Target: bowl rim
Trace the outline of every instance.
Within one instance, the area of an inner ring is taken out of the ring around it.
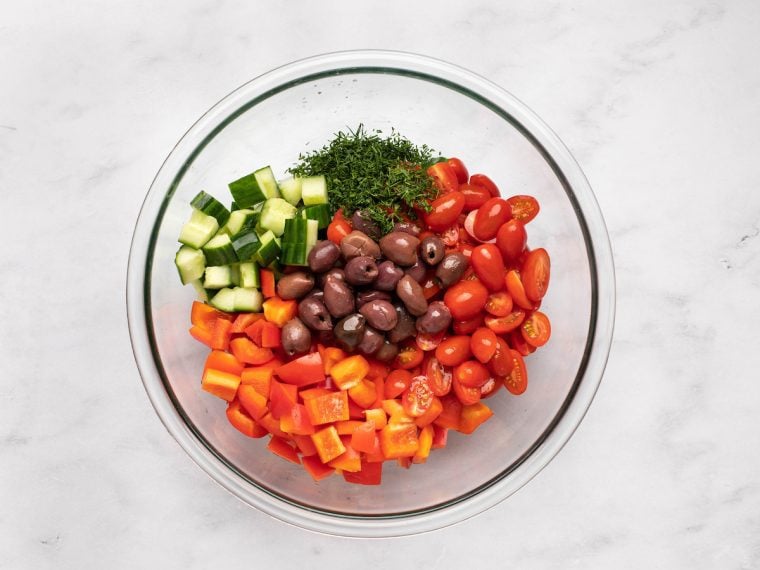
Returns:
[[[282,65],[251,80],[224,97],[195,122],[173,148],[156,175],[141,206],[131,243],[126,282],[127,317],[134,357],[147,395],[162,423],[193,461],[218,483],[242,501],[286,523],[322,533],[358,537],[389,537],[427,532],[466,520],[500,503],[537,475],[566,444],[584,417],[601,382],[612,341],[615,313],[615,278],[612,251],[603,217],[589,184],[577,162],[556,134],[527,106],[498,85],[462,67],[427,56],[390,50],[352,50],[321,54]],[[155,233],[184,172],[207,143],[238,115],[265,99],[289,87],[319,78],[350,73],[386,73],[423,79],[453,89],[481,103],[517,128],[539,151],[557,176],[575,209],[587,249],[592,288],[591,311],[586,349],[573,386],[554,420],[531,448],[498,476],[454,500],[417,511],[367,516],[316,509],[289,499],[251,481],[220,455],[188,422],[166,381],[166,377],[156,353],[150,313],[150,280]]]

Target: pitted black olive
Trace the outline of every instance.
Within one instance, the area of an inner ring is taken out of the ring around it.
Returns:
[[[329,240],[321,240],[311,250],[307,258],[308,265],[311,271],[317,273],[323,273],[329,270],[333,267],[340,256],[340,249],[336,244]]]
[[[433,266],[437,265],[443,258],[445,254],[445,244],[438,236],[427,236],[422,241],[420,245],[420,256],[426,264]]]
[[[378,275],[378,268],[374,258],[367,256],[359,256],[350,259],[346,264],[344,270],[346,281],[353,285],[367,285],[373,282]]]
[[[380,241],[380,249],[385,257],[397,264],[405,267],[413,265],[417,262],[418,256],[417,251],[420,241],[416,236],[403,232],[392,232],[384,236]]]

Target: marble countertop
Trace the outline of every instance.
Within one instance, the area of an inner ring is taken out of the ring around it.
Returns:
[[[20,2],[0,8],[0,176],[3,295],[0,318],[0,568],[47,568],[355,568],[380,559],[390,568],[760,568],[760,355],[756,326],[760,309],[760,34],[760,5],[751,1],[530,2],[354,2],[116,1]],[[591,182],[607,221],[616,261],[619,294],[616,333],[605,378],[584,422],[556,459],[521,491],[481,516],[442,531],[404,539],[373,541],[326,537],[289,527],[240,503],[195,466],[159,422],[142,387],[131,352],[124,303],[125,273],[132,227],[151,179],[178,138],[202,113],[235,87],[275,66],[309,55],[348,48],[390,48],[432,55],[472,69],[510,90],[547,121],[575,154]]]

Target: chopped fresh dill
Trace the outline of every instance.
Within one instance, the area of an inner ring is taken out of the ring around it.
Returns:
[[[440,160],[427,145],[417,146],[394,130],[385,138],[380,130],[368,132],[360,124],[357,129],[338,132],[330,142],[321,149],[305,154],[300,154],[298,163],[288,171],[295,176],[325,175],[327,182],[331,209],[333,213],[341,207],[345,216],[349,218],[357,209],[377,224],[387,234],[395,223],[405,217],[415,219],[415,209],[430,210],[429,202],[437,196],[438,191],[432,179],[426,172],[428,166]]]

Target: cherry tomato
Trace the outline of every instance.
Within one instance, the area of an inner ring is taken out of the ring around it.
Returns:
[[[491,372],[498,377],[505,377],[510,374],[514,366],[514,360],[509,346],[505,340],[497,336],[497,349],[493,357],[488,363],[487,365]]]
[[[434,178],[437,188],[444,194],[458,190],[459,184],[456,173],[452,167],[445,161],[431,165],[427,170],[428,175]]]
[[[500,192],[498,188],[494,182],[490,178],[483,174],[473,174],[470,178],[469,183],[473,185],[480,186],[486,189],[492,197],[500,197]]]
[[[423,291],[423,295],[425,299],[429,301],[438,294],[441,290],[439,283],[434,275],[426,277],[422,284]]]
[[[409,386],[402,396],[402,404],[405,412],[412,417],[418,417],[424,414],[430,407],[433,401],[434,395],[425,376],[422,375],[413,377]]]
[[[548,317],[543,313],[539,311],[535,311],[526,319],[523,322],[520,329],[523,337],[527,343],[535,347],[543,346],[549,340],[551,333],[551,326]]]
[[[464,211],[469,212],[477,209],[488,201],[492,197],[486,188],[467,183],[460,185],[459,191],[465,196],[465,202]]]
[[[412,375],[409,371],[401,369],[393,369],[388,375],[384,383],[384,399],[392,399],[402,394],[408,387],[412,379]]]
[[[510,196],[507,201],[511,211],[511,217],[520,221],[524,224],[526,224],[535,218],[540,209],[538,202],[534,197],[525,195]]]
[[[523,358],[518,352],[511,350],[510,353],[513,363],[513,367],[509,376],[505,378],[505,386],[510,393],[517,395],[524,393],[527,388],[528,380],[527,372]]]
[[[523,223],[516,219],[512,219],[504,223],[499,229],[496,236],[496,244],[503,256],[505,260],[510,261],[516,260],[525,249],[527,242],[527,234]]]
[[[444,302],[451,312],[452,316],[455,320],[466,320],[477,316],[483,308],[488,298],[488,291],[478,280],[464,280],[456,283],[447,290],[444,296]]]
[[[518,309],[503,317],[496,317],[488,316],[484,319],[486,326],[497,334],[505,334],[518,328],[523,323],[525,316],[525,311]]]
[[[468,258],[470,258],[473,250],[474,249],[472,245],[464,243],[460,243],[458,247],[459,251]]]
[[[460,230],[458,226],[455,225],[450,227],[443,232],[440,237],[446,247],[456,247],[459,242],[460,234]]]
[[[479,314],[467,320],[457,321],[454,322],[452,328],[457,335],[467,335],[471,334],[479,327],[483,324],[483,314]]]
[[[486,327],[479,327],[472,335],[470,342],[471,351],[477,360],[483,363],[488,362],[493,356],[497,347],[497,338],[495,333],[490,329]]]
[[[446,332],[442,331],[434,334],[428,333],[418,332],[415,339],[417,346],[423,351],[428,352],[437,348],[440,344]]]
[[[454,370],[453,377],[457,380],[464,386],[474,388],[479,388],[485,384],[491,376],[488,369],[481,363],[476,360],[469,360],[457,366]]]
[[[538,301],[542,299],[547,291],[550,277],[550,261],[549,256],[545,249],[540,248],[531,251],[527,256],[524,263],[521,276],[526,295],[531,301]]]
[[[504,289],[505,285],[504,279],[506,270],[505,265],[498,247],[492,244],[481,244],[474,248],[470,261],[472,266],[480,281],[484,285],[491,291],[498,291]]]
[[[450,369],[443,366],[435,356],[429,358],[425,367],[425,373],[428,379],[428,383],[434,395],[440,397],[450,393],[453,375]]]
[[[435,199],[431,204],[431,211],[423,213],[423,218],[429,229],[437,232],[446,230],[455,223],[459,215],[462,211],[464,207],[465,201],[464,195],[457,191],[452,191]]]
[[[498,317],[504,317],[510,314],[513,309],[513,301],[509,293],[503,291],[494,293],[489,296],[484,309],[491,315]]]
[[[515,329],[509,333],[507,337],[508,343],[513,350],[515,350],[523,356],[527,356],[536,350],[536,348],[527,343],[520,330],[521,329]]]
[[[474,387],[469,387],[462,384],[457,378],[455,373],[452,383],[453,390],[458,400],[464,405],[470,405],[479,402],[481,397],[481,392],[480,388]]]
[[[409,370],[414,368],[420,365],[423,359],[424,355],[423,351],[419,349],[416,345],[408,345],[401,348],[394,362],[394,367]]]
[[[468,181],[469,174],[467,169],[463,162],[460,159],[452,157],[446,161],[456,175],[457,179],[460,184],[465,183]]]
[[[497,379],[491,376],[485,384],[480,388],[481,394],[481,398],[487,398],[498,392],[499,388],[503,385],[504,381],[501,379]]]
[[[505,284],[508,292],[511,296],[514,302],[520,307],[527,310],[531,310],[535,307],[534,303],[530,301],[526,295],[525,289],[519,273],[513,269],[507,272],[505,279]]]
[[[435,356],[440,363],[446,366],[456,366],[469,359],[471,355],[470,346],[470,338],[467,336],[452,336],[442,341],[436,349]]]
[[[493,239],[496,235],[501,225],[511,218],[511,211],[509,206],[506,201],[500,198],[491,198],[477,210],[474,220],[473,229],[474,237],[482,241],[487,241]]]

